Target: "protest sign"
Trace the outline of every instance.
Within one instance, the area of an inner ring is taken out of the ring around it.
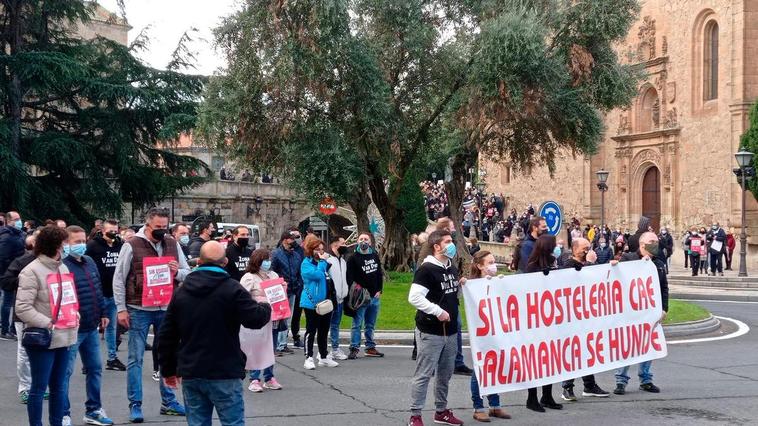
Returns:
[[[282,277],[271,280],[262,281],[260,285],[263,290],[272,309],[271,320],[274,321],[290,318],[291,314],[287,293],[284,287],[284,281]]]
[[[55,274],[48,274],[46,281],[47,281],[50,307],[53,315],[58,312],[57,320],[54,327],[60,329],[65,329],[77,327],[78,323],[78,314],[79,306],[78,297],[74,283],[74,275],[70,273],[63,274],[57,273]],[[58,307],[59,292],[62,286],[63,292],[60,296],[60,309]]]
[[[164,306],[168,305],[171,299],[173,292],[174,275],[169,266],[169,262],[177,260],[170,256],[168,257],[147,257],[143,258],[143,276],[142,299],[142,306]]]
[[[526,389],[601,372],[666,356],[667,350],[660,319],[662,315],[662,303],[657,270],[652,262],[643,260],[610,265],[585,266],[580,272],[573,269],[551,270],[547,276],[543,273],[521,274],[498,278],[469,280],[463,288],[474,369],[482,395]]]

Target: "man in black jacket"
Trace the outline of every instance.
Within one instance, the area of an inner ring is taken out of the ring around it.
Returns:
[[[626,253],[622,256],[621,261],[631,261],[644,259],[653,262],[656,268],[659,277],[661,294],[663,315],[660,321],[663,321],[667,315],[669,299],[669,291],[665,265],[659,256],[660,247],[658,238],[653,232],[648,232],[641,235],[639,239],[639,246],[638,251]],[[651,371],[652,361],[646,361],[639,364],[638,375],[640,379],[640,389],[647,392],[655,393],[659,393],[660,389],[652,382],[653,375]],[[614,394],[621,395],[625,394],[625,389],[630,378],[628,374],[630,366],[626,366],[616,370],[616,387]],[[614,265],[618,263],[614,261],[610,263]]]
[[[85,254],[92,259],[97,267],[102,287],[102,294],[105,299],[106,312],[109,321],[104,331],[104,336],[108,351],[106,370],[125,371],[126,367],[117,357],[118,342],[120,342],[120,334],[116,316],[117,312],[113,291],[113,278],[118,260],[119,254],[123,244],[118,232],[118,222],[114,220],[106,220],[102,225],[102,230],[92,239],[87,244]]]
[[[197,233],[189,242],[189,259],[197,258],[200,254],[201,247],[207,242],[211,240],[215,232],[213,222],[209,221],[205,221],[200,223]]]
[[[0,227],[0,275],[4,274],[6,270],[13,260],[24,254],[24,240],[26,235],[23,230],[23,225],[19,213],[14,211],[10,211],[4,215],[6,226]],[[15,294],[4,290],[0,302],[0,340],[16,340],[16,333],[10,328],[11,323],[10,318],[11,309],[15,300]]]
[[[710,269],[711,270],[710,275],[715,276],[717,269],[720,276],[723,276],[722,256],[726,249],[726,233],[720,226],[718,222],[713,222],[711,229],[707,235],[707,240],[709,244],[709,251],[708,249]]]
[[[227,262],[225,269],[233,279],[239,281],[245,273],[250,257],[252,253],[252,249],[249,244],[250,240],[250,229],[244,226],[239,226],[232,231],[233,241],[227,245],[226,252]]]
[[[629,248],[629,252],[637,252],[640,246],[639,241],[641,235],[649,231],[650,224],[651,222],[649,218],[645,216],[642,216],[639,221],[638,226],[636,233],[630,236],[627,241],[627,244]]]
[[[256,303],[247,291],[224,270],[227,260],[222,246],[216,242],[209,242],[203,245],[198,262],[201,266],[187,276],[182,286],[175,290],[159,333],[159,355],[160,371],[167,387],[174,388],[183,380],[183,391],[188,424],[211,424],[214,406],[222,424],[245,424],[242,382],[245,376],[245,356],[240,347],[239,337],[240,325],[252,329],[260,329],[270,320],[271,310],[269,305]]]

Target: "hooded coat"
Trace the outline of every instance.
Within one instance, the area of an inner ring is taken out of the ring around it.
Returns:
[[[627,243],[629,252],[637,252],[639,249],[639,239],[641,235],[648,231],[651,221],[647,216],[642,216],[638,224],[638,229],[636,233],[629,237],[629,239]]]
[[[213,380],[244,379],[246,357],[240,347],[239,334],[241,326],[251,329],[260,329],[270,321],[271,309],[269,305],[256,303],[247,291],[220,266],[201,266],[187,276],[182,286],[175,290],[158,335],[160,343],[157,348],[161,374],[165,377],[199,378]]]

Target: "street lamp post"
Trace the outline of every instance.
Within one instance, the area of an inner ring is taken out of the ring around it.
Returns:
[[[738,277],[747,277],[747,259],[746,261],[747,249],[746,218],[746,195],[745,193],[747,189],[746,180],[747,177],[753,177],[756,173],[751,165],[754,154],[743,149],[736,153],[735,157],[738,164],[739,168],[734,170],[735,174],[741,179],[741,189],[742,193],[741,208],[740,259],[740,263]]]
[[[598,179],[597,187],[601,192],[601,221],[600,225],[601,227],[605,225],[605,210],[604,201],[605,193],[608,189],[607,181],[610,172],[603,169],[596,171],[596,175]]]

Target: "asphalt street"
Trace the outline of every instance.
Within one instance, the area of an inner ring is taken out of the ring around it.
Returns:
[[[653,363],[654,382],[663,389],[661,394],[650,394],[637,390],[637,378],[633,378],[626,395],[599,399],[582,398],[579,402],[564,405],[563,411],[549,411],[544,414],[534,413],[524,407],[526,392],[502,394],[503,405],[514,416],[513,420],[492,422],[508,424],[560,424],[581,425],[610,424],[663,424],[678,425],[721,424],[755,424],[758,417],[758,335],[758,303],[699,302],[715,314],[743,321],[752,329],[748,334],[732,339],[669,345],[669,357]],[[410,383],[415,364],[410,359],[410,348],[383,348],[385,359],[363,358],[353,361],[344,361],[335,369],[303,370],[301,354],[278,358],[275,374],[285,389],[255,394],[245,391],[245,411],[248,425],[401,425],[407,421]],[[15,343],[0,340],[0,425],[26,425],[26,407],[18,402],[16,394]],[[120,425],[128,421],[125,372],[104,371],[102,398],[107,413]],[[144,408],[147,424],[176,425],[185,423],[179,418],[158,415],[160,400],[157,383],[151,379],[149,366],[144,372]],[[454,376],[451,386],[450,407],[469,425],[473,424],[468,377]],[[82,424],[84,396],[84,377],[77,366],[70,387],[74,424]],[[610,392],[615,385],[611,372],[598,375],[598,383]],[[426,424],[432,424],[433,396],[430,388],[425,415]],[[126,363],[126,352],[123,346],[119,355]],[[559,391],[556,385],[553,395],[558,399]]]

